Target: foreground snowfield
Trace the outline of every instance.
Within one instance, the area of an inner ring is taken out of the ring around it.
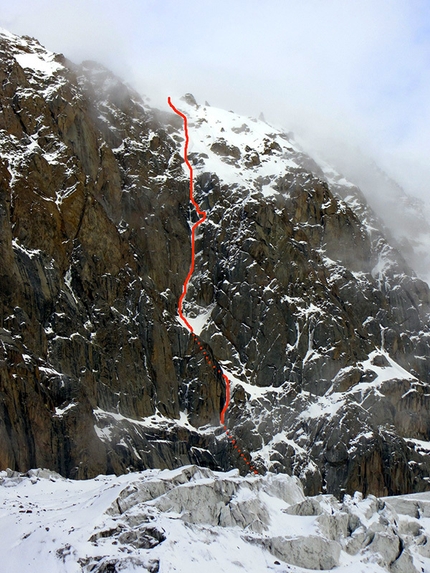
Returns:
[[[86,481],[71,481],[46,470],[32,470],[25,475],[9,471],[0,473],[0,562],[2,571],[26,573],[86,572],[109,573],[136,571],[190,573],[297,572],[333,569],[339,573],[378,572],[388,571],[401,573],[430,572],[430,493],[380,499],[370,496],[363,500],[359,494],[340,503],[330,495],[305,498],[299,480],[284,475],[240,477],[236,471],[222,473],[192,466],[170,471],[151,470],[120,476],[102,476]]]

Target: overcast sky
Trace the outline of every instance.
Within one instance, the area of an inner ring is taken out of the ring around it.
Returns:
[[[72,60],[95,59],[102,62],[143,93],[150,95],[155,103],[166,106],[167,96],[177,97],[187,92],[193,93],[197,100],[253,116],[263,111],[268,121],[299,133],[317,147],[339,147],[339,140],[351,146],[360,145],[411,192],[430,197],[430,0],[172,0],[16,0],[12,3],[1,0],[0,25],[12,32],[36,37],[49,49],[63,53]]]

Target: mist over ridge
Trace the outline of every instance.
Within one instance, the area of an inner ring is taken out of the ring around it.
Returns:
[[[430,175],[427,159],[430,153],[430,87],[429,66],[430,44],[428,3],[417,0],[395,0],[389,4],[367,0],[357,3],[347,3],[337,0],[299,2],[274,0],[264,7],[255,0],[211,3],[166,1],[161,4],[147,0],[138,3],[126,0],[119,10],[115,1],[62,2],[60,6],[49,0],[19,0],[2,8],[0,25],[16,33],[33,35],[52,50],[65,53],[74,62],[90,59],[99,60],[142,93],[149,95],[154,105],[166,108],[167,96],[178,96],[191,91],[199,101],[209,100],[212,105],[257,117],[262,110],[267,120],[305,138],[312,147],[338,147],[338,140],[349,146],[358,145],[409,193],[427,200]]]

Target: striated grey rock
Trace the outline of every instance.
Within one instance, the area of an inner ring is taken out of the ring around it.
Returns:
[[[368,547],[369,552],[377,554],[377,562],[382,566],[387,563],[390,564],[394,563],[397,559],[400,553],[400,540],[395,534],[384,532],[379,532],[374,534],[373,538]]]
[[[318,537],[312,536],[306,537],[298,536],[290,539],[282,537],[276,537],[271,540],[267,547],[275,556],[290,564],[313,570],[330,570],[339,565],[340,549],[340,545],[333,541],[329,541]]]
[[[408,550],[404,550],[396,560],[390,565],[389,570],[392,573],[419,573],[419,569],[415,565],[412,556]]]
[[[351,531],[349,527],[351,521],[350,516],[346,513],[340,511],[333,515],[325,513],[322,514],[318,517],[317,522],[320,529],[324,536],[328,539],[338,541],[343,538],[346,538]]]
[[[302,516],[314,516],[321,515],[322,511],[323,511],[320,503],[316,499],[312,498],[308,498],[303,501],[297,504],[291,506],[285,510],[287,514]]]

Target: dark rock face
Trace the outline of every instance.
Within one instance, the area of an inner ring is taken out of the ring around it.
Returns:
[[[187,206],[188,188],[177,152],[177,144],[139,98],[103,68],[88,62],[77,68],[64,61],[49,78],[37,76],[32,70],[21,68],[17,54],[45,52],[36,42],[28,40],[2,43],[2,113],[0,121],[3,148],[9,157],[1,162],[1,253],[2,257],[1,298],[2,355],[1,370],[1,438],[0,465],[19,468],[38,466],[54,467],[66,475],[85,477],[108,471],[124,471],[125,467],[168,466],[191,461],[191,447],[204,445],[205,439],[190,440],[185,429],[176,463],[172,451],[127,457],[118,443],[106,446],[98,439],[94,426],[104,410],[134,419],[148,418],[157,412],[168,420],[178,419],[185,388],[194,383],[193,397],[187,405],[192,421],[198,425],[217,422],[223,389],[219,380],[193,354],[188,335],[175,321],[176,306],[190,258]],[[165,438],[166,430],[154,429],[154,440]],[[197,371],[204,383],[196,385]]]
[[[244,467],[217,424],[224,401],[224,385],[177,318],[177,304],[190,263],[190,222],[195,219],[188,206],[188,181],[182,166],[182,127],[177,117],[152,111],[139,96],[102,67],[89,61],[77,67],[60,56],[55,57],[30,38],[1,37],[0,190],[0,466],[23,471],[40,465],[77,478],[150,467],[174,467],[192,462],[214,468]],[[241,117],[236,127],[216,126],[216,136],[189,158],[196,167],[195,193],[209,220],[198,231],[196,268],[183,309],[191,317],[206,317],[199,336],[212,362],[221,364],[235,379],[227,423],[260,468],[299,475],[308,493],[361,491],[382,495],[427,489],[429,465],[425,442],[430,442],[429,391],[429,289],[390,245],[358,188],[329,183],[320,168],[292,145],[285,134],[270,133],[241,147],[240,138],[251,138],[252,129]],[[249,170],[251,183],[232,183],[205,166],[207,161],[221,161],[226,169]],[[206,112],[189,93],[183,102],[196,130],[210,121],[198,115]],[[275,175],[258,175],[270,160],[277,164]],[[40,57],[39,68],[26,68],[27,54]]]
[[[228,159],[239,159],[241,155],[240,149],[235,146],[229,145],[224,138],[220,138],[212,144],[210,149],[215,153],[223,157],[227,160]]]
[[[239,437],[260,452],[262,462],[273,471],[293,471],[304,480],[310,494],[325,490],[339,494],[356,490],[388,494],[427,488],[428,463],[425,456],[417,455],[416,440],[429,441],[427,408],[423,402],[428,384],[428,286],[411,276],[399,254],[390,249],[388,267],[382,283],[380,276],[372,276],[373,269],[389,246],[380,233],[373,237],[356,215],[334,196],[325,184],[315,177],[299,175],[288,190],[286,177],[277,182],[289,196],[278,195],[274,201],[242,200],[239,191],[228,209],[227,199],[215,179],[201,178],[202,199],[215,196],[210,217],[215,223],[202,238],[201,251],[215,254],[204,266],[194,285],[198,305],[215,307],[201,336],[211,344],[216,356],[245,382],[268,388],[266,394],[246,401],[234,399],[229,421]],[[410,343],[413,339],[420,340],[420,352]]]

